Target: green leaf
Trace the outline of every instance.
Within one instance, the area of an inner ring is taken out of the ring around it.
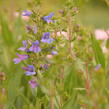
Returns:
[[[11,107],[14,103],[16,99],[16,98],[19,94],[18,93],[19,86],[21,81],[22,73],[18,73],[20,72],[16,73],[13,77],[14,78],[11,78],[8,84],[8,105],[7,103],[8,109],[9,109],[13,108]]]
[[[1,34],[3,41],[6,46],[13,46],[14,41],[13,38],[12,32],[10,30],[6,19],[4,15],[5,14],[1,14],[0,12],[0,22],[2,30],[1,33],[3,34]]]
[[[73,94],[75,95],[72,95],[70,99],[64,104],[62,109],[70,109],[74,108],[75,109],[79,109],[80,108],[78,103],[77,105],[76,97],[77,99],[77,94]]]
[[[94,36],[91,36],[92,47],[93,49],[96,61],[97,64],[101,64],[101,65],[105,70],[105,60],[104,55],[101,48],[99,44],[95,38]]]

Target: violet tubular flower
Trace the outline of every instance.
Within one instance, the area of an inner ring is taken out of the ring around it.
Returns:
[[[30,80],[29,83],[32,89],[33,88],[34,89],[35,88],[39,85],[38,84],[35,80]]]
[[[49,32],[45,32],[42,37],[41,42],[50,44],[51,43],[55,40],[54,39],[50,37],[50,33]]]
[[[36,34],[38,30],[37,31],[37,26],[32,26],[34,27],[28,25],[26,26],[27,32],[34,32],[32,33]]]
[[[28,25],[26,27],[27,32],[28,32],[32,31],[32,27]]]
[[[25,39],[23,42],[22,40],[23,47],[21,47],[17,50],[25,51],[27,48],[27,41]]]
[[[37,39],[36,41],[32,43],[32,45],[29,49],[29,51],[31,51],[35,53],[37,53],[41,51],[41,49],[39,45],[39,41]]]
[[[29,16],[33,13],[31,11],[25,10],[22,12],[22,16]]]
[[[14,60],[13,60],[15,64],[17,64],[21,62],[23,60],[29,59],[27,58],[30,56],[26,55],[23,54],[23,55],[17,53],[16,56],[17,54],[18,58],[14,58]]]
[[[40,67],[42,69],[46,69],[47,70],[49,66],[48,64],[41,64]]]
[[[95,70],[98,71],[100,69],[101,65],[102,64],[98,64],[97,66],[96,64]]]
[[[33,65],[28,65],[27,67],[23,67],[23,68],[26,72],[24,73],[28,76],[35,75],[36,74],[35,69]]]
[[[48,23],[54,22],[54,21],[50,19],[54,16],[54,13],[50,13],[48,16],[44,16],[42,19]]]
[[[56,51],[52,51],[51,54],[53,55],[57,55],[59,53]]]
[[[36,34],[37,32],[37,26],[34,26],[33,29],[33,33]]]

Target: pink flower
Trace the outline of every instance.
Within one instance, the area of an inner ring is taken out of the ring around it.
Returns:
[[[30,17],[29,19],[29,16],[22,16],[22,19],[25,21],[29,21]]]
[[[108,49],[104,46],[100,47],[102,48],[103,53],[107,53],[108,51]]]
[[[52,59],[53,57],[54,56],[50,54],[46,56],[47,58]]]
[[[31,87],[31,88],[35,88],[39,85],[38,84],[35,80],[30,80],[29,83]]]
[[[21,16],[22,20],[27,21],[29,21],[30,17],[28,16]],[[19,12],[15,12],[14,15],[16,18],[20,16],[20,13]]]
[[[68,35],[67,32],[63,31],[59,32],[57,32],[57,36],[63,36],[67,39],[68,39]]]
[[[109,29],[106,30],[106,31],[109,36]]]
[[[68,41],[68,36],[67,32],[63,31],[59,31],[56,33],[51,34],[54,36],[54,35],[59,36],[57,37],[64,36]]]
[[[98,29],[96,30],[95,31],[95,36],[97,40],[107,40],[108,38],[108,37],[107,33],[103,30]]]

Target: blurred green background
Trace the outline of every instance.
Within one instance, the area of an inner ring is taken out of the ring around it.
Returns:
[[[73,0],[75,1],[79,1],[79,7],[80,5],[79,10],[80,10],[79,13],[78,17],[77,17],[81,24],[82,23],[84,25],[93,27],[98,28],[108,28],[109,26],[109,10],[108,3],[109,5],[109,0]],[[27,8],[27,6],[29,6],[31,1],[33,0],[0,0],[0,10],[4,10],[4,11],[9,13],[6,15],[9,15],[10,19],[14,19],[11,17],[13,16],[13,12],[17,11],[18,10],[22,10]],[[61,8],[66,1],[67,0],[41,0],[42,2],[43,7],[42,10],[46,12],[47,11],[56,11]]]

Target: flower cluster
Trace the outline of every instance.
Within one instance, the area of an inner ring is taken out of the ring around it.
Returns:
[[[54,22],[55,21],[50,19],[54,16],[54,13],[51,13],[47,16],[45,16],[42,18],[45,22],[50,23]]]
[[[49,47],[51,47],[51,46],[55,41],[56,40],[52,38],[50,34],[50,32],[44,32],[40,38],[37,38],[36,36],[36,40],[32,41],[30,42],[32,43],[28,43],[28,40],[26,40],[22,41],[23,46],[17,49],[20,51],[22,51],[26,53],[27,54],[17,54],[19,53],[15,54],[19,57],[17,58],[16,58],[13,60],[15,64],[21,63],[20,62],[25,60],[29,58],[33,58],[29,55],[34,54],[38,54],[40,58],[40,53],[43,52],[41,53],[46,52],[44,50],[47,49],[46,51],[47,51],[47,53],[49,52],[51,54],[47,54],[45,53],[47,55],[51,55],[53,56],[58,54],[58,52],[54,50],[56,48],[54,47],[51,48],[53,49],[48,50],[48,46]],[[33,61],[32,63],[28,65],[28,63],[26,67],[22,67],[23,70],[25,70],[25,75],[30,76],[36,76],[36,74],[37,74],[39,70],[36,66],[37,66],[35,62],[35,64],[33,64]],[[53,17],[54,13],[50,13],[49,15],[42,18],[42,21],[46,21],[48,23],[54,23],[54,21],[50,19]],[[37,28],[36,26],[32,27],[30,26],[26,26],[27,30],[33,32],[35,34],[37,34]],[[29,83],[33,89],[34,88],[39,85],[38,84],[35,80],[34,80],[33,79],[29,81]],[[39,65],[42,72],[42,70],[47,70],[49,66],[49,64],[47,63],[45,64],[41,64]],[[23,10],[22,16],[29,16],[33,13],[32,12],[25,10],[24,12]],[[44,44],[45,44],[46,42],[47,46],[46,48]],[[36,57],[35,57],[36,59],[38,58]],[[44,57],[46,57],[45,55]]]

